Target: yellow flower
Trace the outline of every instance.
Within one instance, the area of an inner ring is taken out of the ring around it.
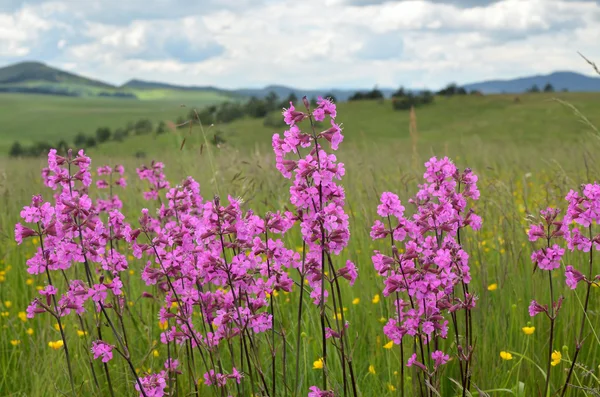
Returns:
[[[491,284],[487,287],[488,291],[494,291],[498,289],[498,284],[496,283],[492,283],[494,284]]]
[[[368,370],[370,374],[376,374],[375,367],[373,365],[369,365]]]
[[[380,298],[379,294],[377,294],[373,297],[372,302],[374,304],[376,304],[380,302]]]
[[[153,350],[153,356],[155,357],[159,357],[159,352],[157,350]]]
[[[500,357],[504,360],[512,360],[513,358],[512,354],[508,352],[502,351],[500,353]]]
[[[8,310],[12,305],[12,302],[10,301],[6,301],[5,300],[4,305]]]
[[[54,327],[57,331],[60,331],[60,327],[58,323],[56,323],[55,322]]]
[[[30,336],[32,336],[34,332],[35,331],[31,328],[29,328],[26,330],[26,334]]]
[[[394,345],[394,342],[392,341],[390,341],[383,346],[386,349],[392,349]]]
[[[341,320],[342,319],[342,315],[341,313],[337,313],[336,316],[337,320]]]
[[[313,362],[313,369],[323,369],[324,365],[324,363],[323,358],[319,358],[319,359]]]
[[[40,285],[37,285],[36,288],[36,290],[41,291],[43,288],[44,290],[44,287]]]
[[[19,340],[11,340],[10,342],[12,346],[16,346],[20,344],[22,342]]]
[[[556,365],[560,364],[562,358],[562,354],[558,351],[555,350],[552,354],[551,357],[552,360],[551,363],[552,366],[556,366]]]
[[[82,337],[88,334],[87,333],[86,331],[78,330],[77,331],[77,335],[80,337]]]
[[[27,316],[26,312],[25,312],[22,311],[18,313],[18,316],[21,321],[26,322],[27,320]]]
[[[535,329],[536,328],[532,326],[530,327],[523,327],[522,330],[526,335],[532,335],[534,333]]]
[[[132,255],[128,255],[127,257],[128,261],[130,261],[134,260],[134,257]]]
[[[178,303],[176,302],[172,302],[171,304],[171,308],[178,308]]]
[[[129,270],[129,275],[133,275],[132,276],[135,274],[134,270]]]
[[[56,350],[57,350],[63,347],[64,344],[62,340],[57,340],[59,341],[52,341],[48,342],[48,346],[53,349]]]
[[[360,298],[355,298],[354,300],[353,298],[352,304],[355,305],[359,304],[360,302]]]
[[[382,316],[379,320],[380,323],[384,323],[388,320],[386,318]]]
[[[165,330],[168,328],[168,322],[166,321],[162,321],[164,322],[159,322],[159,328],[164,331]]]
[[[6,312],[2,312],[1,311],[0,316],[4,317],[8,317],[9,316],[9,312],[5,311]]]
[[[302,253],[303,251],[303,246],[298,246],[297,245],[296,250],[298,253]]]
[[[32,278],[28,278],[26,281],[26,285],[30,286],[33,285],[34,281]]]
[[[389,383],[388,384],[388,389],[391,393],[392,392],[396,391],[396,388],[393,384]]]

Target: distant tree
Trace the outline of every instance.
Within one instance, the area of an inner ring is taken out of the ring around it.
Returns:
[[[552,92],[554,92],[554,88],[549,82],[544,86],[543,91],[547,93]]]
[[[86,144],[88,138],[87,137],[83,132],[78,132],[74,139],[74,144],[77,149],[84,148]]]
[[[136,135],[143,135],[148,134],[152,132],[153,128],[152,122],[148,119],[141,119],[136,122],[134,126],[134,130]]]
[[[290,102],[294,104],[296,104],[298,101],[298,97],[292,92],[280,103],[279,108],[289,108]]]
[[[356,92],[351,96],[350,96],[348,100],[351,101],[361,100],[365,99],[365,94],[362,92]]]
[[[128,134],[125,129],[121,128],[119,128],[115,130],[112,137],[113,140],[119,142],[123,141],[128,135]]]
[[[538,88],[537,84],[535,84],[527,90],[527,92],[532,93],[539,93],[540,91],[539,86]]]
[[[333,93],[326,93],[324,96],[324,98],[328,98],[334,102],[338,101],[337,100],[337,99]]]
[[[311,97],[309,102],[311,107],[312,109],[313,107],[313,109],[317,107],[317,97],[316,99],[313,95],[313,97]]]
[[[568,88],[564,88],[563,87],[562,92],[569,92],[569,89]]]
[[[243,117],[244,115],[244,110],[241,104],[233,102],[225,102],[220,105],[217,111],[216,117],[217,121],[225,123],[230,122]]]
[[[12,157],[20,157],[24,155],[24,149],[20,142],[16,141],[12,144],[12,145],[9,151],[9,156]]]
[[[86,138],[85,147],[86,148],[91,148],[96,146],[97,144],[97,142],[95,138],[91,136]]]
[[[65,156],[69,149],[69,146],[67,142],[63,140],[61,140],[57,143],[56,148],[58,153]]]
[[[265,117],[268,112],[268,108],[266,102],[258,98],[253,96],[248,101],[245,106],[245,112],[251,117],[256,118],[260,118]]]
[[[393,93],[392,94],[392,98],[400,98],[405,97],[407,93],[404,88],[404,87],[401,86],[400,88]]]
[[[466,89],[462,87],[460,87],[455,83],[450,83],[443,89],[441,90],[436,94],[441,95],[447,96],[462,95],[466,95],[467,93]]]
[[[479,96],[483,96],[483,93],[479,90],[472,89],[469,93],[470,95]]]
[[[165,133],[167,131],[166,124],[164,121],[160,121],[155,131],[157,135]]]
[[[269,111],[275,110],[279,110],[278,108],[279,102],[279,98],[277,94],[273,91],[270,91],[265,98],[265,103],[268,110]]]
[[[107,127],[99,127],[96,131],[96,139],[98,143],[102,143],[107,141],[110,140],[111,136],[111,130]]]

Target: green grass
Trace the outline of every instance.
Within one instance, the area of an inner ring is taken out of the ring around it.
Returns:
[[[129,122],[135,123],[138,119],[147,118],[154,122],[165,121],[174,121],[177,117],[186,115],[188,111],[182,105],[200,107],[225,101],[225,96],[208,92],[204,93],[171,92],[167,93],[162,90],[154,95],[154,90],[148,90],[143,93],[149,96],[148,100],[142,100],[95,97],[66,97],[43,95],[17,94],[0,94],[0,156],[6,156],[10,147],[15,140],[24,144],[30,144],[37,141],[47,141],[55,144],[62,139],[70,143],[79,131],[93,137],[97,128],[105,126],[112,129],[125,127]]]
[[[509,389],[514,392],[496,391],[490,395],[538,396],[544,384],[540,371],[529,359],[545,369],[549,322],[541,316],[531,319],[526,310],[531,299],[548,302],[547,279],[533,269],[529,258],[534,245],[527,240],[528,216],[551,204],[565,208],[564,197],[569,190],[596,179],[600,171],[598,153],[600,142],[572,110],[544,95],[521,95],[519,104],[510,96],[497,96],[436,99],[435,105],[417,110],[418,142],[414,155],[409,132],[408,112],[393,112],[389,103],[342,103],[338,108],[338,120],[344,124],[345,140],[338,154],[348,170],[343,181],[351,217],[351,242],[337,264],[352,258],[361,270],[355,288],[344,287],[343,291],[354,349],[354,363],[362,396],[399,394],[390,391],[389,384],[399,387],[398,351],[382,348],[386,341],[380,319],[389,317],[393,309],[388,299],[372,304],[373,295],[382,293],[383,283],[373,270],[370,258],[374,249],[386,250],[385,244],[371,242],[368,229],[376,217],[377,200],[382,191],[396,191],[404,202],[415,192],[423,172],[422,163],[432,155],[449,155],[460,168],[471,167],[479,177],[481,198],[476,207],[484,222],[482,231],[465,235],[465,247],[470,256],[473,276],[471,289],[480,298],[473,314],[476,339],[473,380],[481,390]],[[140,208],[149,204],[141,199],[142,184],[137,181],[135,167],[154,158],[163,161],[172,184],[191,174],[199,181],[205,199],[214,194],[240,196],[260,214],[287,205],[289,183],[275,171],[269,138],[276,129],[264,127],[261,120],[244,119],[227,125],[205,126],[204,134],[210,137],[214,129],[221,129],[229,143],[222,148],[201,147],[204,137],[198,127],[154,137],[134,137],[122,144],[112,143],[91,151],[94,165],[122,162],[128,171],[129,186],[121,196],[126,216],[135,224]],[[32,245],[15,246],[12,230],[22,206],[29,203],[31,195],[42,191],[47,199],[52,194],[41,186],[39,171],[45,160],[0,160],[0,223],[2,235],[0,270],[5,270],[5,281],[0,284],[0,302],[11,301],[12,307],[0,309],[10,314],[0,318],[0,396],[40,396],[68,391],[63,352],[50,349],[46,343],[60,338],[47,315],[23,323],[17,316],[35,295],[35,286],[44,284],[41,277],[28,286],[25,261],[34,249]],[[318,312],[307,300],[302,350],[295,353],[297,293],[277,297],[278,315],[286,329],[288,362],[299,353],[304,386],[319,384],[321,373],[311,368],[320,351]],[[147,322],[138,324],[131,352],[138,368],[160,370],[167,349],[151,344],[160,334],[149,301],[138,306]],[[564,277],[559,270],[555,278],[556,293],[566,297],[557,322],[556,351],[567,345],[572,354],[583,292],[580,288],[576,294],[564,287]],[[100,104],[93,101],[62,109],[64,115],[94,114],[94,108],[112,109],[95,119],[122,125],[122,120],[136,120],[144,107],[156,110],[150,102],[141,102],[139,107],[119,108],[112,99]],[[70,317],[67,321],[68,338],[76,357],[76,379],[84,395],[107,395],[94,392],[85,358],[86,342],[75,334],[75,321]],[[578,107],[596,125],[600,125],[599,94],[560,94],[555,94]],[[595,334],[588,334],[579,361],[598,377],[600,343]],[[110,363],[112,378],[121,395],[133,395],[132,379],[121,359]],[[138,278],[144,261],[133,261],[129,300],[136,300],[146,288]],[[599,314],[600,288],[594,288],[592,297],[589,329],[600,330]],[[69,123],[69,116],[35,123],[54,135]],[[553,391],[561,384],[568,362],[552,367]],[[498,355],[501,350],[524,354],[528,360],[502,361]],[[567,254],[564,262],[582,268],[588,259],[576,254]],[[579,371],[574,384],[594,385],[594,378]],[[13,129],[24,134],[31,130],[26,122],[13,120]],[[450,380],[443,383],[443,396],[454,396]],[[445,375],[457,379],[456,362],[451,362]],[[536,327],[534,335],[526,336],[520,329],[530,323]],[[298,247],[297,230],[288,239],[289,247]],[[29,104],[25,99],[8,113],[17,113]],[[146,152],[148,159],[134,159],[133,152],[139,150]],[[201,387],[202,395],[212,395],[212,388]],[[498,283],[498,290],[488,291],[488,285]],[[2,109],[2,125],[10,118]],[[22,341],[17,347],[9,344],[14,338]],[[31,337],[24,332],[29,326],[35,330]],[[266,339],[262,350],[268,363]],[[45,102],[40,98],[35,98],[40,109]],[[156,359],[151,353],[155,347],[160,355]],[[375,375],[368,372],[369,365],[375,366]],[[293,376],[293,368],[288,367],[288,378]],[[361,300],[356,306],[351,303],[355,297]],[[453,352],[450,339],[445,347]],[[573,391],[571,397],[585,394]],[[63,107],[55,102],[55,110]],[[179,150],[185,136],[186,144]]]

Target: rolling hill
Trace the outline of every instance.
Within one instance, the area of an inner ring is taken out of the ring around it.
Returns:
[[[485,94],[510,93],[521,93],[529,89],[535,84],[541,89],[548,83],[552,85],[555,91],[560,91],[567,90],[573,92],[595,92],[600,91],[600,78],[592,77],[572,72],[556,72],[546,75],[539,75],[506,80],[493,80],[463,85],[466,90],[478,90]]]

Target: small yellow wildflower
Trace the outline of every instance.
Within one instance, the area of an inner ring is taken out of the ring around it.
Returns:
[[[390,341],[383,346],[386,349],[392,349],[394,345],[394,342],[392,341]]]
[[[5,311],[6,312],[2,312],[1,311],[0,316],[4,317],[8,317],[9,316],[9,312]]]
[[[532,327],[527,326],[529,327],[523,327],[522,330],[526,335],[532,335],[534,333],[535,329],[535,327],[531,326]]]
[[[10,342],[12,346],[16,346],[20,344],[22,342],[19,340],[11,340]]]
[[[60,331],[60,327],[58,323],[56,323],[55,322],[54,327],[57,331]]]
[[[86,331],[78,330],[77,331],[77,335],[80,337],[82,337],[88,334],[87,333]]]
[[[53,349],[56,350],[57,350],[63,347],[64,343],[62,340],[57,340],[59,341],[52,341],[48,342],[48,346]]]
[[[30,286],[33,285],[34,281],[32,278],[28,278],[26,281],[26,285]]]
[[[342,320],[342,315],[341,313],[337,313],[336,316],[337,320]]]
[[[29,328],[26,330],[26,334],[30,336],[31,336],[35,333],[34,332],[33,328]]]
[[[382,316],[379,320],[380,323],[384,323],[388,320],[386,318]]]
[[[368,369],[369,373],[374,375],[375,373],[376,375],[375,367],[373,365],[369,365]]]
[[[373,297],[372,302],[374,304],[376,304],[380,302],[380,298],[379,294],[377,294]]]
[[[355,305],[359,304],[360,302],[360,298],[355,298],[354,300],[353,298],[352,304]]]
[[[396,388],[393,384],[389,383],[388,384],[388,389],[391,393],[392,392],[396,391]]]
[[[168,328],[168,322],[166,321],[160,322],[159,320],[159,328],[164,331],[165,330]]]
[[[512,354],[508,352],[502,351],[500,353],[500,357],[504,360],[512,360],[513,358]]]
[[[26,322],[27,320],[27,316],[26,312],[25,312],[22,311],[18,313],[18,316],[21,321]]]
[[[12,302],[10,301],[6,301],[5,300],[4,305],[7,309],[11,308],[12,304]]]
[[[36,289],[38,291],[42,291],[40,290],[44,289],[44,286],[38,285],[37,284]]]
[[[155,357],[159,357],[160,354],[159,354],[158,350],[153,350],[153,356]]]
[[[492,283],[494,284],[490,284],[487,288],[488,291],[494,291],[498,289],[498,284],[496,283]]]
[[[319,359],[313,362],[313,369],[323,369],[324,365],[324,363],[323,358],[319,358]]]
[[[130,261],[134,260],[134,257],[132,255],[128,255],[127,257],[128,261]]]
[[[133,270],[129,270],[129,275],[133,276],[135,273],[135,271]]]
[[[178,308],[178,303],[176,302],[172,302],[171,304],[171,308]]]
[[[562,358],[562,354],[558,351],[556,350],[552,353],[551,358],[552,359],[551,364],[552,366],[556,366],[556,365],[560,364]]]

